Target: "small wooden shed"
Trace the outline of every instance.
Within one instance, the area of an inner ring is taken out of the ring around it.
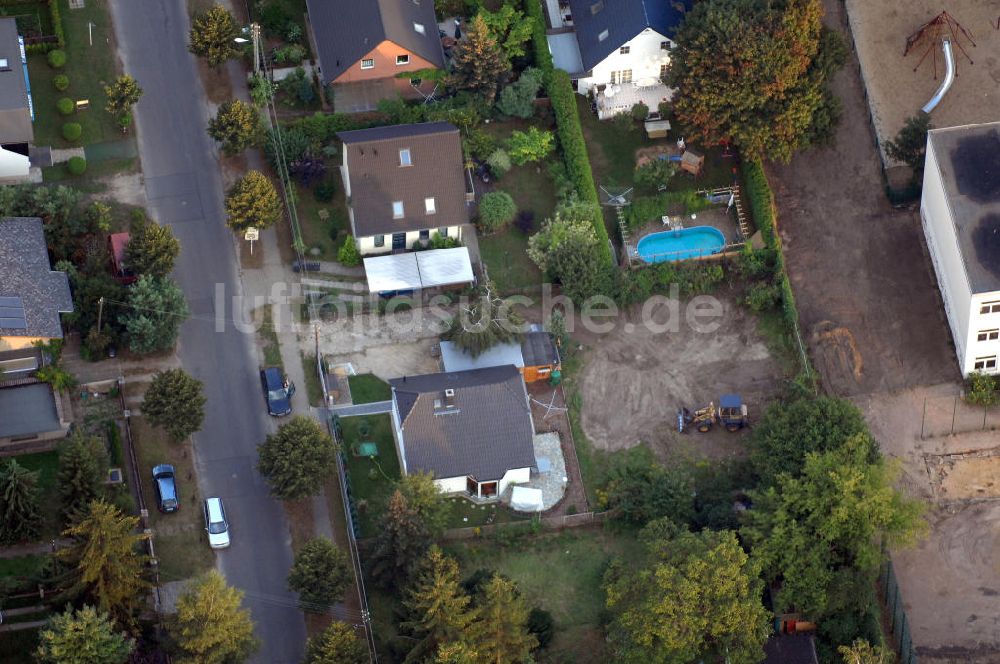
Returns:
[[[542,380],[548,380],[553,371],[561,370],[560,359],[558,349],[551,335],[543,330],[534,330],[525,334],[522,340],[521,349],[524,364],[522,370],[525,382],[530,383]]]

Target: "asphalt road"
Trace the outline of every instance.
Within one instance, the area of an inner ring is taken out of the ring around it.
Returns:
[[[174,275],[184,291],[193,316],[183,325],[178,354],[185,369],[204,382],[207,404],[203,429],[194,437],[201,492],[223,497],[232,529],[232,547],[216,554],[218,565],[230,584],[244,590],[262,645],[253,661],[274,664],[300,662],[304,648],[305,630],[303,617],[295,606],[295,596],[286,589],[286,576],[292,561],[288,524],[280,504],[269,497],[266,486],[254,468],[257,458],[256,447],[273,427],[265,411],[259,383],[253,335],[237,330],[232,321],[232,296],[242,293],[231,232],[224,226],[223,185],[212,142],[205,132],[208,108],[193,56],[186,51],[189,22],[184,0],[112,0],[111,5],[119,48],[126,72],[135,77],[145,92],[135,111],[140,154],[150,211],[155,219],[170,226],[183,244]],[[215,304],[217,290],[224,292],[223,307]]]

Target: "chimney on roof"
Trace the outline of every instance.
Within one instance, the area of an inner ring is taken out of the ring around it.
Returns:
[[[455,390],[450,388],[449,388],[444,391],[444,404],[446,408],[453,408],[455,405]]]

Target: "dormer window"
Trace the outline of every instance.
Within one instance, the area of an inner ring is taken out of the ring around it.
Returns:
[[[400,219],[404,217],[404,206],[402,201],[395,201],[392,203],[393,217],[395,219]]]
[[[424,25],[419,23],[414,22],[413,25],[414,29],[418,34],[422,35],[426,34],[426,30]]]
[[[396,65],[404,65],[409,63],[410,59],[409,54],[401,54],[396,56]]]
[[[609,31],[605,28],[598,36],[599,42],[602,42],[609,38]]]
[[[399,149],[399,162],[401,167],[412,166],[411,155],[409,148]]]
[[[425,210],[426,214],[431,215],[436,213],[436,202],[434,197],[429,197],[425,199]]]

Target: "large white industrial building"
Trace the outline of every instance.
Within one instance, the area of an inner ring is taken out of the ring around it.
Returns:
[[[1000,351],[1000,122],[931,130],[928,139],[921,206],[921,220],[943,300],[963,376],[975,371],[997,374]]]

